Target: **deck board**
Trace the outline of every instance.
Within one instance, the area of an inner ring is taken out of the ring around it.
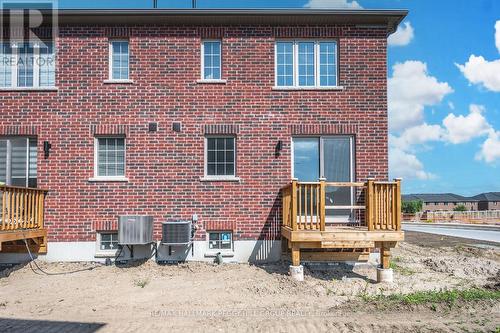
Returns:
[[[6,242],[10,242],[21,241],[25,239],[29,240],[30,238],[32,241],[30,247],[36,244],[37,251],[35,252],[42,253],[46,253],[47,245],[46,246],[47,233],[47,229],[15,229],[17,230],[4,231],[0,231],[0,251],[5,252],[20,252],[18,248],[25,251],[25,245],[18,247],[15,245]]]
[[[325,231],[309,230],[302,230],[292,231],[292,229],[286,226],[282,226],[282,235],[289,240],[293,242],[364,242],[395,242],[404,240],[404,231],[393,231],[385,230],[369,231],[365,228],[361,227],[347,227],[343,226],[327,227]]]

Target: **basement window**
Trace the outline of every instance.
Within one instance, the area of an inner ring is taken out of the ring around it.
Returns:
[[[209,249],[212,250],[231,250],[232,248],[232,233],[227,231],[218,231],[214,232],[209,232],[208,236],[209,244]]]
[[[96,239],[96,256],[114,256],[118,250],[118,232],[109,231],[107,232],[98,232]]]

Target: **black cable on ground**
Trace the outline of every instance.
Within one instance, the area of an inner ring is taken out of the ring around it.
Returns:
[[[32,262],[36,268],[41,272],[46,275],[63,275],[76,273],[84,271],[89,271],[94,269],[100,266],[102,266],[102,264],[97,265],[89,268],[66,272],[60,272],[56,273],[48,272],[42,269],[36,262],[32,254],[30,249],[26,238],[23,232],[23,230],[21,230],[22,236],[23,234],[23,239],[31,261],[29,261],[29,265],[32,271],[36,274],[40,275],[40,273],[35,270],[32,265]]]

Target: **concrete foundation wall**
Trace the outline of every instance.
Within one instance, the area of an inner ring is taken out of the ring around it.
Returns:
[[[225,262],[250,262],[254,263],[265,262],[271,262],[279,260],[281,255],[281,241],[271,240],[260,240],[256,241],[234,241],[234,251],[226,251],[221,253]],[[96,253],[96,242],[48,242],[48,253],[45,255],[34,256],[38,259],[51,262],[64,261],[96,261],[103,262],[106,257]],[[207,242],[203,241],[195,241],[193,244],[193,249],[183,246],[183,247],[176,246],[171,248],[171,253],[169,256],[169,246],[158,244],[158,260],[163,261],[173,260],[186,261],[213,261],[218,251],[209,250]],[[12,253],[0,254],[0,264],[25,262],[29,260],[28,254]],[[154,254],[152,243],[151,245],[142,245],[133,247],[134,255],[134,259],[141,259],[148,258]],[[131,254],[128,248],[125,246],[119,258],[125,260],[131,258]]]

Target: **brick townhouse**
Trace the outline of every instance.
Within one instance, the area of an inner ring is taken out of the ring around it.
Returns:
[[[387,71],[387,39],[406,15],[406,11],[381,10],[58,10],[58,36],[35,45],[3,39],[1,51],[2,63],[0,69],[0,181],[8,185],[47,189],[44,222],[48,232],[48,260],[93,260],[98,257],[115,256],[117,245],[117,220],[119,215],[151,215],[154,220],[154,240],[161,239],[161,222],[194,219],[197,227],[192,251],[159,249],[159,255],[166,259],[180,255],[187,259],[204,260],[221,251],[234,261],[272,260],[279,257],[282,217],[280,189],[294,178],[304,181],[316,181],[322,177],[333,182],[365,181],[370,177],[384,182],[388,177]],[[354,204],[349,191],[338,191],[333,200],[344,205]],[[326,211],[327,217],[340,221],[349,217],[349,211]],[[149,254],[147,247],[137,250],[136,256]]]

